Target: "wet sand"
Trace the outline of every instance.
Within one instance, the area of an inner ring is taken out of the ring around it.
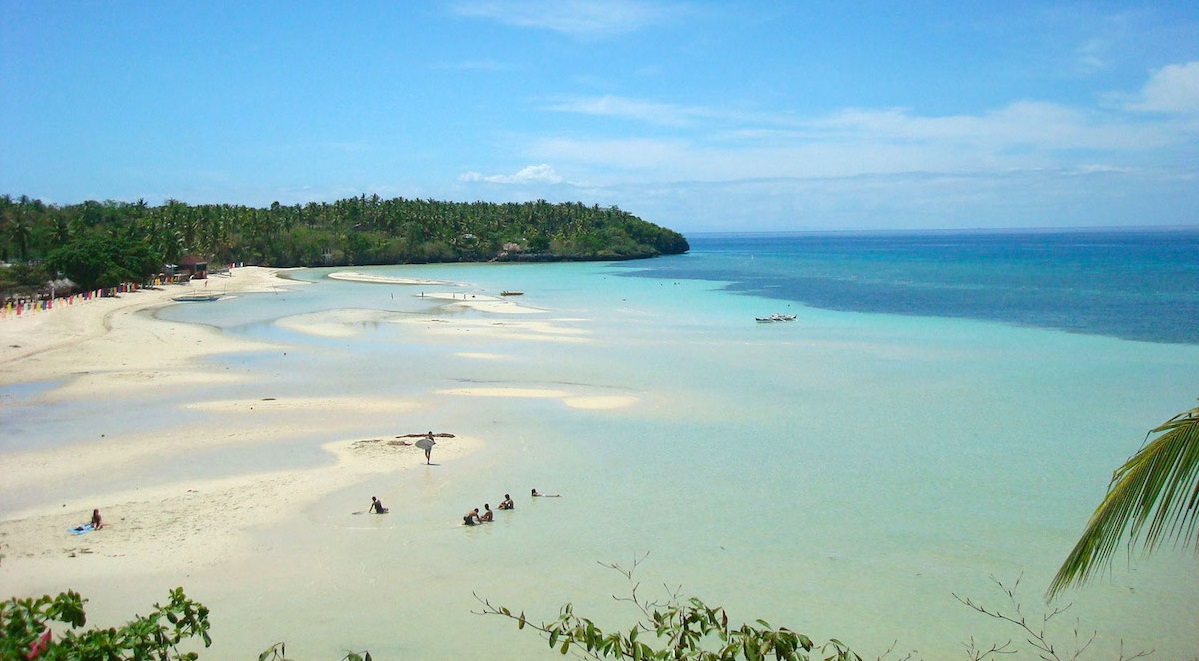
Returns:
[[[248,532],[338,490],[376,475],[400,471],[425,463],[423,451],[395,438],[402,430],[367,438],[347,437],[344,421],[396,416],[421,409],[423,402],[395,399],[328,396],[182,400],[179,409],[218,414],[222,424],[195,430],[184,425],[174,433],[100,434],[93,441],[0,454],[1,494],[66,486],[87,475],[104,475],[107,488],[18,509],[5,508],[0,523],[0,592],[15,594],[44,585],[70,585],[88,576],[132,576],[149,571],[177,572],[234,558],[248,551]],[[0,387],[33,382],[54,382],[36,401],[47,405],[108,400],[119,406],[123,399],[151,394],[165,386],[213,393],[212,387],[253,378],[248,374],[215,370],[201,359],[220,354],[268,349],[270,345],[229,337],[210,327],[159,320],[147,313],[163,306],[180,304],[171,299],[182,294],[220,291],[225,297],[305,285],[277,277],[277,270],[245,266],[209,280],[126,293],[117,297],[81,302],[31,314],[0,319]],[[330,457],[322,466],[166,481],[149,479],[139,472],[148,461],[192,448],[199,438],[207,447],[276,443],[300,434],[318,433],[332,439],[320,448]],[[483,441],[459,436],[436,447],[437,460],[447,462],[479,449]],[[335,335],[357,316],[336,316],[315,321],[307,331]],[[90,519],[91,508],[99,508],[107,524],[99,531],[74,536],[67,530]],[[0,419],[10,402],[0,398]]]

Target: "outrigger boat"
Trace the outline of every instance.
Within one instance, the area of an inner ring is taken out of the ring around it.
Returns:
[[[794,321],[797,317],[797,315],[772,314],[768,317],[755,317],[756,321],[760,323],[767,323],[783,321]]]
[[[501,292],[501,296],[519,296],[524,294],[524,292],[518,291],[511,291],[505,290]]]
[[[189,294],[173,297],[173,300],[179,302],[210,302],[218,300],[222,296],[219,294]]]

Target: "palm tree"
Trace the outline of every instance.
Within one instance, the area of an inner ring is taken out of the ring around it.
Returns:
[[[26,209],[26,205],[22,204],[18,206],[15,212],[10,215],[8,225],[8,231],[9,237],[16,249],[16,255],[21,261],[29,258],[29,247],[33,234],[31,218]]]
[[[1046,595],[1051,598],[1069,585],[1084,583],[1096,573],[1110,565],[1112,553],[1127,533],[1130,548],[1139,539],[1144,553],[1151,553],[1165,538],[1173,539],[1187,546],[1199,547],[1199,406],[1177,415],[1148,433],[1145,446],[1114,473],[1105,497],[1090,519],[1081,537],[1053,579]],[[1150,442],[1152,434],[1160,434]]]

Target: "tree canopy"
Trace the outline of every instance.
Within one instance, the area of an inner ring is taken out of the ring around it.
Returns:
[[[157,659],[198,659],[197,652],[180,652],[178,646],[186,640],[197,637],[207,648],[211,643],[207,608],[187,597],[181,588],[170,590],[170,599],[166,606],[156,604],[148,616],[138,616],[121,627],[83,629],[86,623],[85,600],[76,592],[68,591],[53,597],[47,595],[34,599],[13,598],[0,604],[0,659],[75,659],[86,660]],[[56,622],[70,627],[56,635],[50,626]]]
[[[150,273],[189,254],[216,263],[243,263],[276,267],[367,265],[465,261],[549,261],[634,259],[686,252],[690,247],[683,235],[641,219],[617,207],[536,201],[503,204],[357,196],[332,202],[285,205],[276,202],[265,208],[226,204],[189,205],[173,199],[154,207],[144,202],[95,201],[59,206],[22,196],[1,195],[0,200],[0,261],[11,263],[44,262],[75,281],[111,285],[113,279],[146,268],[146,260],[156,263]]]

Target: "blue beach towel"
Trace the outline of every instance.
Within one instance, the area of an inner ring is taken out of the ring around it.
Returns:
[[[78,535],[85,534],[93,530],[93,526],[89,523],[87,523],[67,530],[72,534]]]

